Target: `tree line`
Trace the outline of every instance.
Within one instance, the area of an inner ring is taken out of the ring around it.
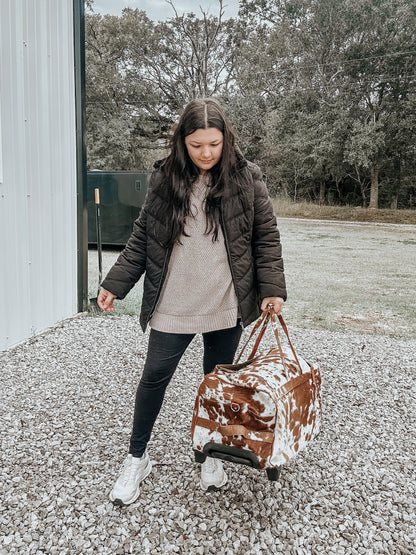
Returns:
[[[87,0],[86,27],[86,89],[88,169],[151,169],[154,161],[164,156],[170,131],[184,105],[194,97],[214,96],[224,104],[238,134],[240,147],[248,158],[258,163],[266,175],[270,191],[297,200],[306,199],[322,203],[358,205],[368,207],[414,208],[416,204],[416,1],[409,0],[240,0],[238,17],[224,19],[223,0],[218,0],[217,15],[210,15],[200,8],[198,13],[178,14],[173,0],[167,0],[166,7],[172,15],[166,21],[154,22],[141,10],[125,8],[121,16],[101,15],[94,12],[93,0]]]

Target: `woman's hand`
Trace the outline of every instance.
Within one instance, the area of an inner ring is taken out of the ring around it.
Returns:
[[[100,308],[105,311],[114,311],[115,307],[113,306],[113,302],[116,297],[117,296],[104,289],[101,289],[97,299],[97,303]]]
[[[267,309],[269,304],[273,305],[274,312],[278,315],[280,315],[282,311],[284,303],[284,302],[283,298],[279,297],[267,297],[269,298],[264,298],[261,305],[261,310],[263,311]]]

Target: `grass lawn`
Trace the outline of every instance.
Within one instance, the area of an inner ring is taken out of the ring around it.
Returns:
[[[387,334],[399,337],[416,337],[416,227],[384,224],[362,224],[286,219],[278,219],[283,249],[289,298],[286,304],[286,318],[297,326]]]
[[[404,210],[382,209],[376,210],[350,206],[331,206],[302,202],[295,203],[286,198],[274,198],[273,203],[277,217],[288,217],[306,219],[364,222],[383,223],[391,223],[416,225],[416,210]]]
[[[278,223],[281,234],[289,299],[283,312],[289,325],[344,331],[354,331],[389,335],[399,337],[416,337],[416,227],[411,225],[394,225],[379,223],[364,223],[321,221],[278,217]],[[138,314],[142,290],[142,279],[123,301],[116,301],[118,314]],[[95,297],[97,285],[97,252],[92,250],[89,254],[89,297]],[[105,274],[118,256],[117,252],[105,251],[103,263]]]

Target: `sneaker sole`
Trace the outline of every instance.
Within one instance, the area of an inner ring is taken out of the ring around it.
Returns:
[[[152,468],[152,464],[150,460],[145,470],[145,473],[141,479],[137,486],[137,490],[135,492],[132,497],[125,501],[122,500],[118,498],[113,498],[112,492],[111,491],[109,497],[113,505],[117,507],[121,507],[129,505],[135,502],[139,496],[140,492],[140,485],[143,480],[151,473]]]

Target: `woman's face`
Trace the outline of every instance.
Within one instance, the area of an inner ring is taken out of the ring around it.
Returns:
[[[223,146],[223,134],[218,128],[209,128],[207,129],[198,129],[191,134],[185,137],[185,144],[189,155],[194,164],[199,168],[200,173],[204,173],[216,165],[221,158]]]

